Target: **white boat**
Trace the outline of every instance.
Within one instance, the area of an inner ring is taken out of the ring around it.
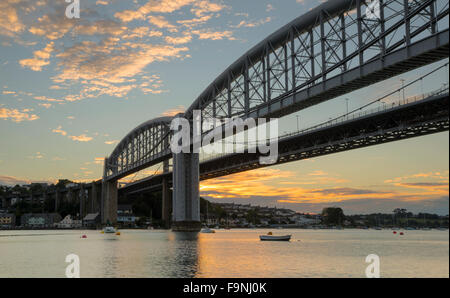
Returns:
[[[103,232],[106,233],[115,233],[117,232],[115,228],[111,226],[107,226],[103,228]]]
[[[202,228],[200,232],[201,233],[215,233],[215,232],[214,230],[209,228],[210,227],[204,227],[206,228]]]
[[[290,241],[291,235],[289,235],[275,236],[270,233],[267,235],[261,235],[259,236],[261,241]]]

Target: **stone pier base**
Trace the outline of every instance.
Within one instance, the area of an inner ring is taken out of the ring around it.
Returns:
[[[201,229],[201,222],[199,221],[180,221],[176,222],[172,222],[172,231],[177,232],[199,232]]]

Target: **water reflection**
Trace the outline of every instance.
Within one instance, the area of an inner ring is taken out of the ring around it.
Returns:
[[[196,276],[198,269],[198,233],[178,232],[170,232],[169,235],[169,250],[171,250],[171,254],[170,257],[173,258],[173,266],[171,266],[172,271],[170,275],[173,277],[182,277],[191,278]]]

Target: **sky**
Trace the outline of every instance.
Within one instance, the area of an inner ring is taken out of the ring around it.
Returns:
[[[62,0],[1,0],[0,7],[0,184],[12,185],[40,181],[54,182],[58,179],[89,181],[101,178],[104,157],[109,155],[120,140],[133,128],[152,118],[184,111],[211,82],[231,64],[253,46],[284,25],[319,4],[320,0],[238,0],[234,1],[196,0],[81,0],[80,19],[69,19],[64,15],[67,4]],[[320,157],[209,180],[201,183],[201,195],[214,201],[285,207],[302,212],[319,212],[325,206],[341,206],[347,214],[357,213],[390,212],[397,206],[411,211],[449,214],[449,134],[445,132],[438,134]],[[351,110],[400,87],[402,79],[406,84],[422,74],[448,62],[448,59],[376,84],[280,119],[280,134],[326,121],[332,116],[346,111],[346,97]],[[407,97],[434,90],[448,83],[448,66],[405,91]],[[387,105],[403,96],[399,94],[384,99]],[[139,174],[142,179],[154,169],[149,169]]]

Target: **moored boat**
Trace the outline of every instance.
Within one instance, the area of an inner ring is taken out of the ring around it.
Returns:
[[[104,232],[102,233],[115,233],[117,232],[115,228],[111,226],[107,226],[105,227],[104,227],[102,231]]]
[[[273,233],[270,232],[266,235],[261,235],[259,236],[261,241],[290,241],[291,235],[286,235],[276,236],[271,234]]]
[[[205,227],[201,229],[200,233],[215,233],[215,230],[209,228],[209,227]]]

